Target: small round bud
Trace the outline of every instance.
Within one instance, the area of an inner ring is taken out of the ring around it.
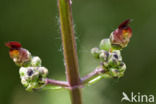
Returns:
[[[40,66],[41,66],[41,59],[37,56],[33,56],[35,57],[32,57],[31,65],[35,67]]]
[[[20,77],[25,77],[23,76],[27,75],[27,69],[25,67],[21,67],[19,71]]]
[[[91,50],[91,54],[96,58],[98,59],[99,58],[100,50],[97,48],[92,48]]]
[[[112,48],[111,47],[110,39],[103,39],[102,41],[101,39],[100,46],[99,44],[100,49],[108,51]]]
[[[114,52],[110,53],[108,60],[109,65],[112,67],[117,67],[120,63],[121,60],[122,62],[122,58],[120,52],[121,51],[115,50],[117,51],[112,51]]]
[[[109,52],[102,50],[100,52],[99,58],[100,57],[101,60],[102,58],[102,61],[108,61],[109,53]]]
[[[112,52],[112,56],[120,61],[122,61],[122,58],[120,50],[115,50]]]
[[[38,69],[41,77],[42,76],[44,78],[46,78],[48,73],[48,69],[44,67],[38,67]]]

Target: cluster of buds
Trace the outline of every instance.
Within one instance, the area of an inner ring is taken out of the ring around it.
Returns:
[[[30,52],[26,49],[22,48],[21,44],[18,42],[12,41],[14,42],[10,42],[6,43],[6,46],[10,48],[9,53],[10,57],[12,58],[16,65],[18,65],[20,68],[19,72],[21,80],[21,83],[25,86],[27,91],[33,91],[31,90],[36,89],[40,88],[45,85],[45,79],[47,76],[48,72],[47,68],[43,67],[41,64],[41,59],[37,56],[32,56]]]
[[[130,38],[132,34],[131,28],[128,25],[128,24],[130,21],[131,20],[127,20],[125,21],[119,25],[119,27],[113,32],[111,34],[109,39],[105,39],[101,40],[99,47],[100,48],[93,48],[91,51],[92,54],[95,58],[100,60],[101,61],[101,65],[107,73],[104,73],[110,76],[111,77],[116,77],[118,78],[123,76],[126,69],[126,64],[122,61],[121,50],[127,46],[130,40]]]

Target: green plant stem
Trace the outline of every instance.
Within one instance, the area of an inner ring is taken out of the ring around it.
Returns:
[[[72,104],[82,104],[81,91],[82,90],[78,87],[74,88],[74,86],[80,85],[80,79],[78,69],[79,69],[78,64],[78,59],[76,49],[76,43],[74,33],[72,17],[72,14],[70,0],[58,0],[59,15],[60,19],[60,26],[61,30],[62,42],[64,55],[64,59],[66,71],[67,82],[68,81],[70,86],[71,86],[70,94],[71,96]]]
[[[81,79],[81,85],[89,84],[87,85],[89,85],[94,83],[103,78],[103,77],[99,75],[102,75],[107,72],[101,67],[97,67],[95,70],[82,78]]]

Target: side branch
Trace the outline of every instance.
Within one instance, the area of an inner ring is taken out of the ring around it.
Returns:
[[[46,80],[46,84],[48,84],[58,86],[65,87],[69,87],[69,86],[68,82],[64,81],[61,81],[50,79],[47,78]]]
[[[66,81],[62,81],[50,79],[47,78],[46,81],[45,79],[47,86],[48,84],[62,87],[72,90],[78,88],[82,88],[85,84],[89,84],[90,81],[95,80],[101,75],[107,72],[108,71],[106,71],[101,67],[96,68],[93,72],[92,72],[82,78],[81,77],[81,82],[79,84],[72,86]]]
[[[81,79],[81,85],[84,85],[89,83],[90,81],[95,80],[97,80],[95,79],[99,77],[100,78],[99,76],[107,72],[108,71],[106,71],[101,67],[96,68],[93,72],[92,72],[82,78]]]

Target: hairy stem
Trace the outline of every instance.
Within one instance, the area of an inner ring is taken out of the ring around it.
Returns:
[[[76,49],[76,43],[74,33],[72,17],[71,4],[70,0],[58,0],[59,15],[60,19],[60,25],[62,38],[62,42],[64,55],[64,60],[65,64],[66,72],[67,81],[69,82],[69,86],[73,89],[70,90],[71,100],[72,100],[72,104],[82,104],[81,91],[79,87],[74,88],[74,86],[80,85],[80,79],[78,69],[79,69],[78,65],[78,61]]]

